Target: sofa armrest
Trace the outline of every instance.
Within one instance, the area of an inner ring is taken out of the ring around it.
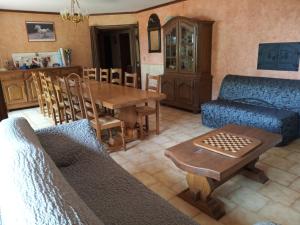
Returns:
[[[80,155],[86,151],[90,151],[97,152],[103,154],[107,154],[102,144],[99,143],[97,139],[94,131],[90,125],[88,120],[81,120],[70,123],[56,126],[37,130],[35,132],[39,139],[41,144],[45,150],[51,157],[58,167],[68,166],[72,164],[80,158]]]

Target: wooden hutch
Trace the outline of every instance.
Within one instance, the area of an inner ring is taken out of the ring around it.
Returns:
[[[167,98],[161,102],[163,104],[189,110],[198,113],[201,108],[201,104],[207,101],[211,100],[212,85],[211,64],[212,33],[213,21],[200,21],[193,19],[182,17],[174,17],[167,22],[163,27],[164,31],[164,76],[162,76],[162,92],[166,94]]]
[[[37,94],[36,91],[31,73],[41,71],[46,73],[51,76],[65,76],[71,73],[75,73],[80,74],[82,70],[80,66],[75,66],[71,67],[44,68],[23,70],[16,70],[0,71],[0,79],[7,110],[23,108],[27,107],[38,106]],[[2,101],[0,104],[4,104]]]

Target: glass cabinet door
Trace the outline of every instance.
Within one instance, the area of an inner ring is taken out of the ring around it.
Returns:
[[[170,31],[166,33],[165,38],[165,48],[166,46],[165,53],[165,57],[166,63],[165,61],[166,68],[167,70],[172,71],[176,71],[177,69],[177,28],[175,25],[174,27],[170,29]]]
[[[179,33],[180,37],[179,42],[179,67],[181,72],[195,72],[195,64],[196,58],[195,60],[196,54],[195,56],[196,44],[196,29],[194,25],[186,22],[181,21],[179,24]]]

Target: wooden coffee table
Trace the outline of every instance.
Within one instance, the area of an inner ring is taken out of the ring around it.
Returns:
[[[282,139],[281,135],[268,132],[260,129],[234,125],[228,125],[218,130],[224,132],[229,132],[246,136],[258,139],[263,143],[241,158],[233,158],[226,156],[198,147],[193,144],[193,141],[199,137],[190,140],[177,145],[166,150],[165,155],[171,159],[179,168],[187,172],[187,181],[189,188],[177,195],[189,203],[198,208],[210,216],[216,219],[220,218],[225,214],[224,205],[220,200],[211,197],[212,192],[219,186],[235,175],[241,173],[249,178],[261,183],[265,183],[268,179],[263,171],[255,167],[255,165],[261,154],[280,143]]]

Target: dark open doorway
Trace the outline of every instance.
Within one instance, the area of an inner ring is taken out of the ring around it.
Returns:
[[[93,62],[95,67],[108,68],[121,68],[123,75],[123,82],[124,80],[124,72],[133,73],[137,73],[138,77],[138,86],[140,87],[141,80],[140,69],[140,61],[138,37],[138,30],[137,25],[128,25],[124,26],[110,26],[92,27],[92,40]]]

